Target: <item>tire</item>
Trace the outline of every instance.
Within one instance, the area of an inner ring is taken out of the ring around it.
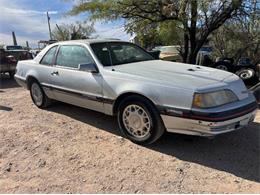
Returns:
[[[51,103],[51,99],[50,99],[47,97],[39,83],[36,81],[32,81],[32,83],[30,85],[30,93],[33,103],[39,108],[47,108]]]
[[[226,71],[228,71],[228,67],[225,65],[220,65],[222,64],[218,65],[214,68]]]
[[[257,81],[260,81],[260,64],[257,64],[256,67],[256,77]]]
[[[14,78],[15,72],[14,71],[10,71],[9,74],[9,76],[12,80]]]
[[[118,123],[120,130],[122,134],[133,142],[139,144],[143,145],[150,144],[154,142],[160,138],[164,134],[165,128],[161,118],[157,110],[153,104],[148,100],[137,95],[133,95],[126,98],[121,102],[118,109],[117,118]]]
[[[252,69],[248,68],[246,69],[242,69],[236,72],[236,76],[237,75],[243,80],[248,80],[254,77],[255,73],[256,72]]]

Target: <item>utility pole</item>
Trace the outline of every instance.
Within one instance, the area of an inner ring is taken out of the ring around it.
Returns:
[[[48,12],[47,13],[47,18],[49,31],[50,40],[52,40],[52,35],[50,25],[50,18]]]
[[[13,43],[14,45],[18,45],[17,44],[16,36],[14,31],[12,31]]]
[[[26,46],[29,50],[29,43],[30,42],[26,41]]]

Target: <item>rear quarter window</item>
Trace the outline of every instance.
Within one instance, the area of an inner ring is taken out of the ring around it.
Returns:
[[[53,64],[55,55],[57,50],[57,46],[53,46],[55,47],[50,48],[46,53],[42,59],[40,63],[40,64],[47,65],[51,65]]]

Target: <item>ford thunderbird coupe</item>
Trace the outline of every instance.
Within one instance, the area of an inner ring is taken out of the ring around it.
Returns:
[[[37,55],[33,60],[19,61],[17,67],[15,77],[16,81],[30,91],[32,100],[37,107],[44,108],[50,105],[53,99],[107,114],[116,116],[121,133],[133,142],[140,144],[149,144],[159,139],[165,131],[177,133],[209,137],[243,128],[253,121],[257,110],[257,105],[254,95],[249,92],[240,78],[233,74],[225,71],[194,65],[156,60],[143,49],[134,44],[117,40],[103,40],[83,40],[59,42],[48,46]]]

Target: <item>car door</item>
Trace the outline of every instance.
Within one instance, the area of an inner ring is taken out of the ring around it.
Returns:
[[[61,45],[57,54],[56,62],[53,68],[52,77],[53,87],[53,91],[55,99],[75,105],[87,108],[98,111],[103,111],[102,92],[102,85],[103,81],[102,77],[100,73],[92,73],[80,70],[79,69],[79,64],[95,64],[95,63],[89,52],[87,48],[81,45]]]
[[[54,98],[54,95],[50,87],[52,84],[52,78],[53,66],[55,58],[56,53],[58,48],[57,44],[56,46],[51,47],[45,54],[40,61],[38,66],[34,66],[35,70],[36,69],[37,74],[37,78],[42,86],[45,93],[49,98]]]

